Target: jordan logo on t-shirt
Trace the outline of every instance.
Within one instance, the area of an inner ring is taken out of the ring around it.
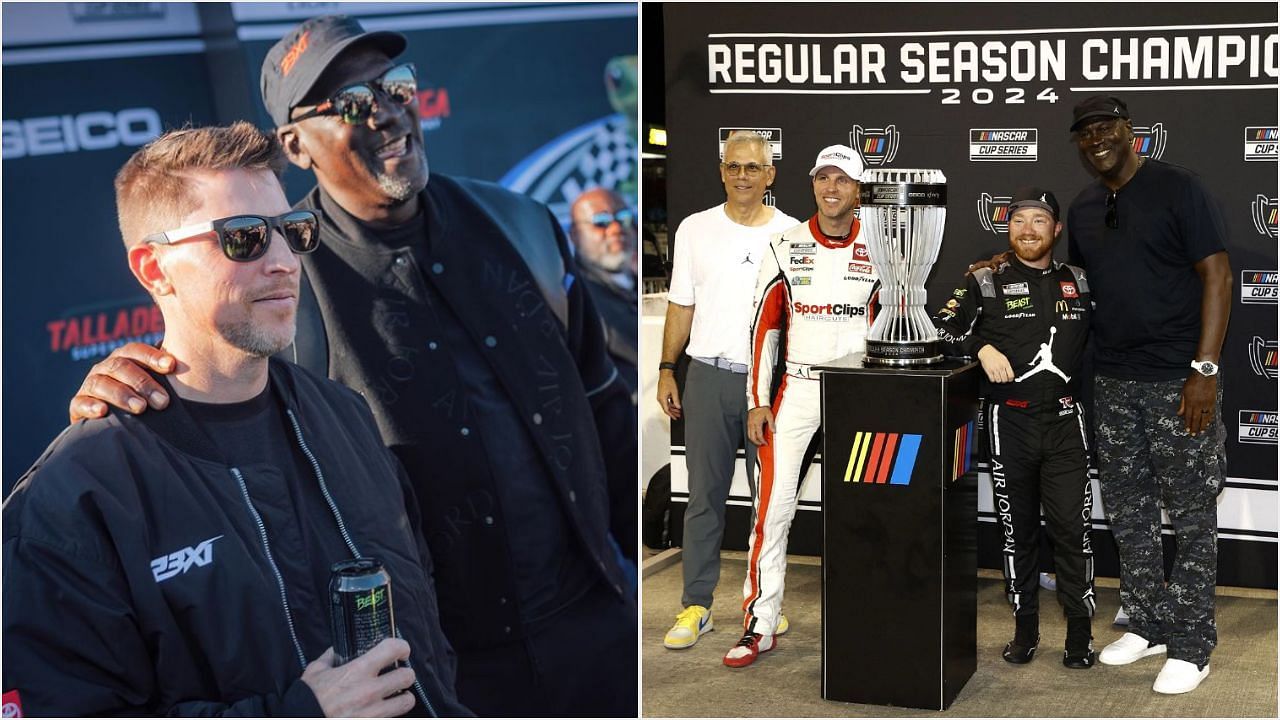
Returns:
[[[1021,382],[1026,378],[1041,371],[1047,370],[1061,377],[1064,382],[1069,382],[1070,378],[1054,365],[1051,347],[1056,333],[1056,325],[1051,330],[1049,342],[1040,344],[1040,349],[1031,361],[1032,368],[1021,376],[1015,378],[1015,382]]]

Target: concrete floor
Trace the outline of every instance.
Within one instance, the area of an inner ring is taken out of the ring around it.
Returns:
[[[642,647],[643,714],[647,717],[991,717],[1022,716],[1059,717],[1277,717],[1276,592],[1220,588],[1217,603],[1219,645],[1212,657],[1211,674],[1196,691],[1178,697],[1155,694],[1150,687],[1163,662],[1160,656],[1121,667],[1099,666],[1089,670],[1067,670],[1060,662],[1065,623],[1051,598],[1042,615],[1040,654],[1027,666],[1012,666],[1000,659],[1000,651],[1012,635],[1012,622],[997,572],[982,570],[978,588],[978,669],[946,713],[826,701],[820,698],[820,566],[817,558],[791,556],[784,609],[792,628],[775,649],[747,668],[734,670],[723,666],[721,658],[741,635],[740,593],[745,572],[745,553],[724,551],[720,590],[714,611],[717,628],[687,650],[673,651],[662,647],[662,637],[680,610],[681,570],[678,559],[646,574],[643,590]],[[1095,647],[1100,648],[1120,637],[1124,630],[1110,624],[1119,603],[1116,580],[1103,578],[1097,583],[1098,613],[1094,626]]]

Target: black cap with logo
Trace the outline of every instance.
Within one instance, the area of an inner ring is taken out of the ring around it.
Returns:
[[[1015,191],[1007,208],[1010,216],[1018,210],[1026,208],[1038,208],[1048,211],[1056,221],[1059,217],[1059,204],[1052,192],[1044,189],[1032,186],[1025,186]]]
[[[1100,95],[1087,98],[1073,108],[1073,120],[1070,130],[1073,132],[1088,121],[1105,118],[1116,118],[1129,119],[1130,115],[1126,104],[1117,97]]]
[[[407,39],[400,33],[388,31],[366,32],[356,19],[343,15],[330,15],[310,19],[297,26],[269,50],[262,65],[260,83],[263,101],[276,126],[288,124],[290,112],[303,100],[327,67],[345,50],[356,43],[369,43],[394,58],[403,52],[407,45]]]

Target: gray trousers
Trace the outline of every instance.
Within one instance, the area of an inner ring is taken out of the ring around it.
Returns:
[[[1094,386],[1101,490],[1120,558],[1122,604],[1130,617],[1129,630],[1150,641],[1168,645],[1168,657],[1204,666],[1216,644],[1215,608],[1217,515],[1216,498],[1224,481],[1226,432],[1221,416],[1221,379],[1218,387],[1217,410],[1208,430],[1193,438],[1185,431],[1183,419],[1176,414],[1184,381],[1140,382],[1097,376]],[[1171,576],[1165,585],[1160,506],[1168,513],[1175,533],[1177,549]]]
[[[746,439],[746,375],[717,368],[695,360],[690,365],[682,395],[689,497],[684,519],[682,559],[684,587],[682,606],[699,605],[710,608],[720,572],[720,551],[724,532],[726,503],[732,480],[738,446],[746,446],[746,463],[748,478],[754,473],[757,448]]]

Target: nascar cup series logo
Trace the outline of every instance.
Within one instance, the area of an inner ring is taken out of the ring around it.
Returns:
[[[895,125],[889,125],[883,128],[865,128],[859,125],[854,125],[849,135],[850,145],[858,151],[862,158],[866,167],[880,167],[893,162],[899,147],[900,134]]]
[[[1001,161],[1034,162],[1038,156],[1038,130],[1034,128],[1024,129],[970,129],[969,153],[971,161]]]
[[[1277,411],[1249,410],[1239,410],[1238,442],[1248,444],[1277,444]]]
[[[1275,161],[1280,155],[1278,151],[1278,143],[1280,136],[1277,126],[1246,126],[1245,130],[1244,161]]]
[[[1134,136],[1133,145],[1135,153],[1141,156],[1159,160],[1162,156],[1166,146],[1167,138],[1167,132],[1162,123],[1156,123],[1150,126],[1133,126],[1133,132]]]
[[[1241,303],[1246,304],[1276,304],[1280,293],[1278,286],[1278,273],[1274,270],[1242,270],[1241,275]]]
[[[1257,195],[1255,200],[1251,204],[1253,222],[1258,233],[1273,238],[1277,238],[1278,222],[1278,209],[1280,205],[1275,198],[1269,198],[1264,195]]]
[[[780,128],[745,128],[735,127],[725,128],[721,127],[719,131],[719,157],[723,161],[726,141],[735,132],[750,132],[759,134],[768,142],[773,162],[778,162],[782,157],[782,136]]]
[[[1008,230],[1008,208],[1011,201],[1011,196],[993,196],[987,193],[982,193],[977,203],[980,224],[985,229],[999,236],[1005,235]]]
[[[1251,368],[1259,376],[1275,379],[1280,376],[1277,367],[1277,341],[1265,341],[1262,337],[1254,336],[1248,348],[1248,355]]]

